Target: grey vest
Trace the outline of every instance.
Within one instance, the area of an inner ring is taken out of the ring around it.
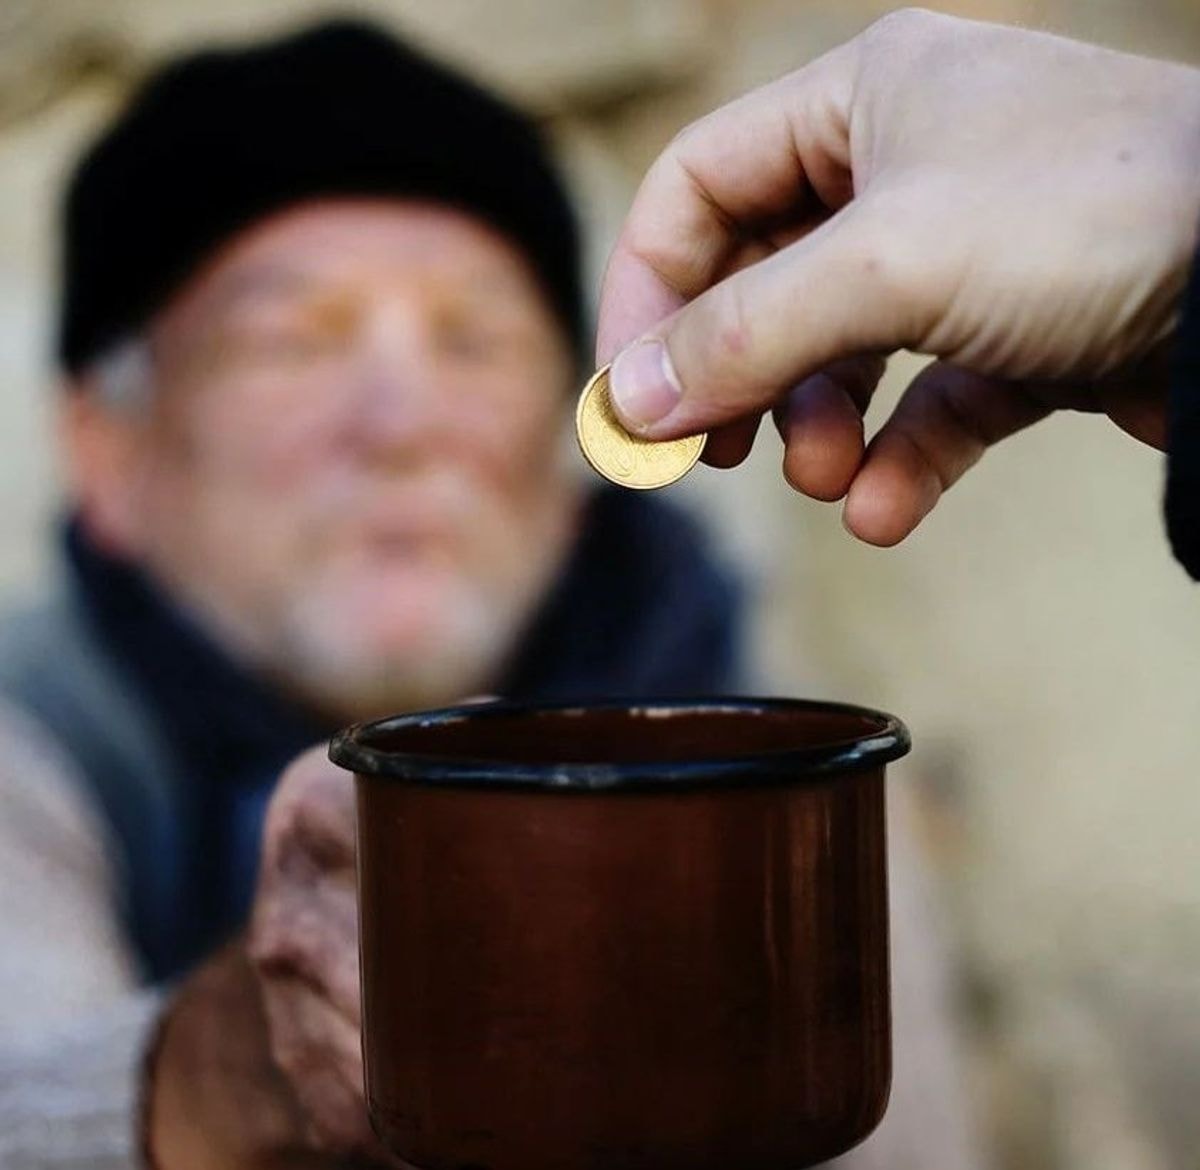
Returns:
[[[156,982],[168,969],[175,945],[184,867],[184,843],[180,838],[187,787],[149,708],[131,680],[100,644],[78,602],[65,588],[43,604],[10,613],[0,620],[0,696],[25,710],[52,734],[73,760],[87,783],[86,799],[100,810],[120,851],[116,859],[123,896],[121,910],[133,946],[142,959],[145,978]]]

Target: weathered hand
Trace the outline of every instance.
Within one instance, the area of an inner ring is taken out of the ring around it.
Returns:
[[[162,1170],[335,1164],[351,1156],[388,1163],[370,1131],[363,1096],[358,967],[358,928],[354,876],[354,798],[352,778],[326,760],[323,747],[300,757],[283,776],[268,812],[259,885],[248,935],[209,963],[183,986],[169,1011],[155,1068],[150,1109],[150,1150]]]
[[[659,439],[709,429],[708,461],[727,466],[745,457],[763,412],[773,410],[786,444],[784,474],[796,488],[819,499],[846,498],[845,523],[862,539],[884,546],[902,540],[988,445],[1060,408],[1102,411],[1142,440],[1161,444],[1163,426],[1162,352],[1174,326],[1200,220],[1200,72],[1049,36],[915,11],[900,11],[790,76],[743,97],[684,130],[655,163],[642,185],[611,259],[601,299],[598,359],[615,361],[612,382],[617,408],[629,428]],[[867,450],[861,422],[887,354],[904,347],[940,358],[920,374]]]
[[[272,1054],[300,1104],[310,1137],[322,1148],[345,1152],[366,1152],[374,1149],[363,1097],[357,905],[355,887],[355,813],[353,779],[328,761],[323,747],[302,757],[285,773],[268,814],[260,879],[249,938],[249,954],[259,980],[269,1028]]]

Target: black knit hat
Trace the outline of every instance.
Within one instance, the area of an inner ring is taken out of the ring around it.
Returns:
[[[215,248],[244,226],[279,208],[324,195],[391,195],[429,198],[473,213],[505,234],[526,253],[575,348],[582,352],[584,331],[578,232],[568,198],[537,130],[526,117],[465,79],[368,25],[340,20],[245,49],[197,53],[171,62],[144,85],[127,110],[81,160],[66,193],[59,357],[65,368],[76,372],[105,348],[139,327]]]

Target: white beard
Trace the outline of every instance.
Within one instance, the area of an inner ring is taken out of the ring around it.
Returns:
[[[404,711],[446,705],[493,689],[541,591],[527,591],[524,596],[498,596],[499,590],[488,591],[477,583],[460,578],[451,588],[459,595],[444,597],[436,626],[425,630],[404,649],[380,649],[340,599],[319,591],[295,599],[283,614],[276,651],[268,668],[279,681],[319,708],[360,720]]]
[[[273,576],[270,587],[234,603],[235,591],[212,587],[212,574],[182,573],[171,590],[227,648],[285,692],[326,715],[348,722],[452,703],[495,690],[509,658],[560,565],[574,530],[577,498],[573,486],[560,480],[549,483],[533,514],[503,507],[451,468],[429,476],[422,485],[424,498],[436,501],[450,531],[459,537],[448,542],[455,552],[415,551],[412,573],[426,575],[423,581],[399,571],[390,587],[375,572],[396,572],[366,564],[352,551],[348,560],[335,556],[308,571]],[[362,501],[349,490],[329,495],[328,510],[354,516]],[[385,598],[398,606],[380,605],[380,590],[394,589]]]

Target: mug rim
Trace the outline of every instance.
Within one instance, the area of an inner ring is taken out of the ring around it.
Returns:
[[[434,787],[540,789],[561,792],[677,790],[740,784],[751,778],[755,784],[798,784],[839,774],[879,767],[905,756],[911,748],[911,736],[901,719],[879,710],[840,702],[793,698],[736,696],[730,697],[578,700],[543,702],[497,700],[402,714],[349,726],[335,734],[327,752],[332,762],[358,775]],[[791,750],[687,761],[537,762],[423,754],[379,749],[364,741],[369,737],[412,728],[438,727],[464,721],[527,715],[585,713],[620,711],[660,717],[671,712],[755,714],[768,711],[844,715],[867,719],[876,725],[866,731]]]

